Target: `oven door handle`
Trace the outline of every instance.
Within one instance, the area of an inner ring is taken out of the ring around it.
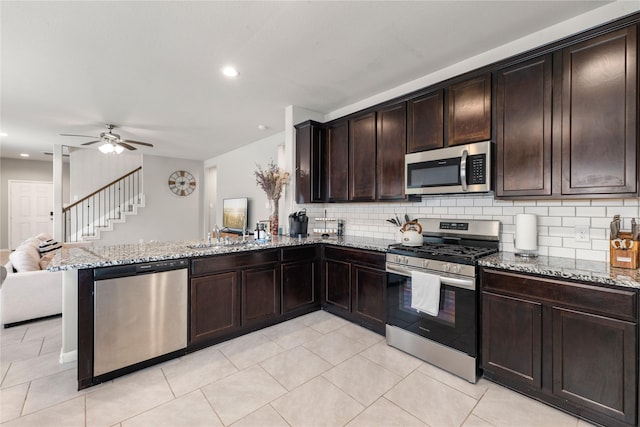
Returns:
[[[474,279],[460,279],[452,277],[444,276],[439,276],[441,284],[449,285],[450,286],[474,291],[476,290],[475,281]],[[407,277],[411,277],[411,269],[404,268],[396,266],[386,265],[386,272],[389,273],[401,275]]]

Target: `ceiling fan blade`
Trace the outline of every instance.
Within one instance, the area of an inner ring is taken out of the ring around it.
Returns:
[[[136,148],[122,141],[119,141],[115,143],[123,147],[128,149],[129,150],[136,150]]]
[[[149,143],[137,141],[131,140],[121,140],[124,142],[131,144],[137,144],[149,147],[153,147],[153,145]]]
[[[82,137],[95,138],[95,136],[82,135],[74,134],[58,134],[61,136],[65,136]]]
[[[85,146],[83,145],[90,145],[101,141],[99,140],[94,140],[96,141],[92,141],[81,144],[81,145]]]

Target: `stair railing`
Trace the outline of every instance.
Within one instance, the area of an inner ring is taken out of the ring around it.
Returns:
[[[68,242],[75,242],[82,241],[86,238],[96,237],[98,229],[109,226],[109,221],[122,218],[125,213],[133,211],[134,205],[140,204],[142,196],[141,174],[142,166],[124,175],[63,209],[64,240]]]

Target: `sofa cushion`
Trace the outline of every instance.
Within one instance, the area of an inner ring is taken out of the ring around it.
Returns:
[[[48,265],[52,259],[55,255],[55,252],[48,252],[50,253],[42,254],[44,255],[40,258],[39,265],[40,269],[42,270],[46,270]]]
[[[14,251],[9,255],[9,259],[14,268],[18,273],[30,271],[36,271],[40,270],[39,261],[39,255],[35,258],[28,247],[24,246],[20,246]],[[37,251],[34,247],[33,250]]]
[[[62,247],[62,244],[52,239],[39,243],[38,249],[40,254],[43,255],[50,252],[60,248]]]

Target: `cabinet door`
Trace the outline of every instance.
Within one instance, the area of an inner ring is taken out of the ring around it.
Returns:
[[[238,309],[239,305],[238,297],[237,272],[227,272],[190,279],[190,342],[205,340],[226,334],[237,330],[240,326]]]
[[[327,197],[328,201],[348,201],[349,197],[349,133],[348,121],[344,120],[331,125],[327,128]]]
[[[636,342],[637,328],[635,324],[592,314],[554,307],[553,312],[553,393],[559,397],[615,419],[635,425],[637,398],[636,384],[638,375]]]
[[[282,285],[282,311],[284,315],[290,312],[317,304],[316,295],[316,283],[315,279],[316,271],[316,264],[314,259],[296,262],[284,263],[281,265]]]
[[[636,25],[565,48],[562,52],[562,194],[598,194],[637,193],[636,158],[637,135],[636,131],[637,113],[637,48]]]
[[[444,147],[444,102],[443,89],[438,91],[424,95],[408,101],[408,121],[407,144],[407,152],[410,153],[429,150]]]
[[[374,201],[376,194],[375,184],[376,180],[376,116],[375,112],[371,112],[359,117],[349,120],[349,200],[356,201]]]
[[[296,126],[296,173],[295,178],[296,202],[300,204],[325,201],[325,187],[324,178],[325,172],[324,168],[325,158],[324,127],[319,123],[309,121]]]
[[[404,103],[394,105],[378,110],[377,115],[377,162],[376,185],[376,200],[396,200],[405,198],[404,190],[406,139],[406,107]]]
[[[272,265],[246,269],[242,271],[242,327],[276,318],[280,315],[280,288],[279,271],[276,264]]]
[[[346,312],[351,312],[350,273],[351,263],[328,259],[324,263],[324,293],[323,302],[328,305]]]
[[[491,74],[487,74],[448,87],[448,127],[447,142],[449,146],[487,140],[491,138]]]
[[[352,267],[352,282],[353,290],[352,313],[367,323],[375,327],[380,332],[384,331],[386,320],[386,271],[375,269],[354,264]]]
[[[552,109],[552,55],[547,55],[497,72],[496,106],[497,110],[497,173],[496,196],[551,195],[552,159],[551,119]]]
[[[485,371],[507,379],[516,381],[540,390],[542,386],[542,307],[540,303],[491,293],[482,292],[482,366]]]

